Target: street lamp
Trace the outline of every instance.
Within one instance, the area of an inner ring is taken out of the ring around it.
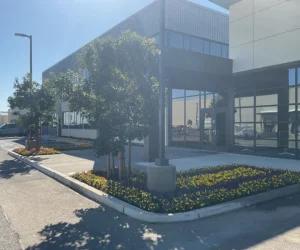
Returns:
[[[30,35],[28,35],[20,33],[15,33],[15,36],[26,37],[30,39],[30,80],[32,84],[32,36]]]

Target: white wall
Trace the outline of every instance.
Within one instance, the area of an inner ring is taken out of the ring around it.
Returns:
[[[229,31],[230,57],[233,61],[233,72],[238,72],[265,67],[292,62],[300,60],[300,51],[299,47],[300,41],[300,0],[243,0],[230,6],[230,26]]]
[[[83,129],[85,130],[79,129],[62,129],[62,136],[78,138],[91,139],[96,139],[97,137],[97,131],[92,129]]]
[[[14,112],[20,112],[21,115],[23,115],[27,113],[29,111],[27,110],[21,110],[18,108],[14,108],[16,109],[11,110],[13,109],[9,109],[8,112],[8,123],[14,123],[16,119],[17,121],[18,117],[19,116],[14,115]]]

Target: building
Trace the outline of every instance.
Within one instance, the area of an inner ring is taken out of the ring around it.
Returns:
[[[8,112],[4,112],[0,111],[0,125],[7,124],[8,122]]]
[[[300,52],[296,47],[300,40],[300,0],[271,0],[265,1],[243,0],[209,0],[231,11],[229,16],[185,0],[166,0],[166,44],[164,68],[168,84],[168,103],[166,133],[166,141],[169,145],[200,148],[208,150],[225,151],[294,158],[299,158],[299,145],[298,135],[300,127],[298,108],[299,98],[298,79]],[[124,30],[130,29],[143,36],[159,38],[159,2],[155,1],[101,36],[117,37]],[[85,120],[76,113],[69,112],[67,103],[58,104],[58,114],[62,122],[61,136],[83,137],[92,139],[96,137],[96,131],[90,128]],[[60,73],[74,67],[76,52],[75,52],[42,73],[44,78],[48,77],[50,72]]]
[[[26,114],[29,111],[27,110],[21,110],[17,108],[13,109],[9,109],[8,112],[8,122],[6,123],[15,123],[18,119],[19,118],[18,115],[15,114],[15,112],[19,112],[22,115]]]
[[[297,49],[300,41],[300,0],[267,0],[263,1],[245,0],[209,0],[230,10],[229,23],[229,56],[233,61],[233,80],[235,87],[235,128],[245,128],[256,134],[244,140],[237,136],[234,143],[236,147],[245,147],[257,154],[275,156],[288,156],[292,158],[299,158],[299,145],[300,121],[298,109],[300,99],[299,82],[300,51]]]
[[[200,88],[199,77],[203,78],[203,92],[206,88],[211,92],[216,88],[220,79],[224,79],[222,88],[226,91],[226,85],[229,81],[232,71],[232,62],[228,58],[228,29],[229,19],[228,15],[212,10],[185,0],[166,0],[166,27],[167,41],[165,71],[170,83],[169,89],[170,99],[180,97],[181,89],[190,89],[191,99],[198,103],[198,98],[194,96],[196,92],[192,90]],[[102,37],[107,36],[116,37],[126,30],[130,29],[143,36],[159,38],[159,1],[155,1],[143,9],[100,36]],[[59,117],[62,121],[61,130],[61,135],[66,136],[95,139],[96,135],[96,131],[88,127],[87,121],[78,114],[69,111],[68,103],[60,103],[57,107]],[[43,78],[47,78],[51,72],[58,73],[66,71],[75,67],[76,56],[75,52],[43,72]],[[170,104],[168,130],[169,140],[172,144],[172,109]],[[180,113],[174,111],[173,116],[174,124],[179,125],[184,125],[184,122],[180,121]],[[207,98],[209,99],[209,92],[207,92]],[[204,78],[208,81],[204,84]],[[180,58],[185,60],[177,60]]]

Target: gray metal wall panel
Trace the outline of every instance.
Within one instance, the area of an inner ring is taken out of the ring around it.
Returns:
[[[156,1],[127,19],[116,26],[101,36],[110,36],[115,37],[119,36],[122,32],[129,29],[136,32],[141,35],[144,36],[150,37],[158,33],[159,31],[159,2]]]
[[[185,0],[166,0],[166,28],[172,30],[212,40],[219,42],[229,44],[229,16],[225,14],[191,3]]]
[[[229,23],[229,19],[228,15],[191,3],[185,0],[166,0],[166,28],[191,35],[217,41],[217,42],[228,43]],[[119,36],[125,30],[130,29],[141,35],[150,37],[158,33],[159,33],[159,1],[155,1],[143,9],[103,34],[100,37],[110,36],[115,37]],[[69,69],[74,69],[76,56],[76,52],[74,52],[45,71],[43,73],[43,78],[49,77],[49,72],[54,72],[57,74],[65,72]]]

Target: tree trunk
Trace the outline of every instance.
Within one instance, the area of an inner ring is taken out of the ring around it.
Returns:
[[[132,143],[131,139],[129,139],[128,144],[128,164],[127,168],[128,166],[127,178],[129,179],[131,175],[131,153]]]
[[[35,127],[35,132],[36,136],[35,134],[36,138],[36,151],[39,151],[40,149],[40,142],[39,133],[38,124],[36,124]]]
[[[124,167],[125,159],[124,152],[119,152],[119,180],[123,180],[124,176]]]
[[[106,166],[107,170],[106,168],[107,174],[107,179],[110,179],[111,175],[110,164],[110,154],[107,154],[106,159],[107,159]]]

